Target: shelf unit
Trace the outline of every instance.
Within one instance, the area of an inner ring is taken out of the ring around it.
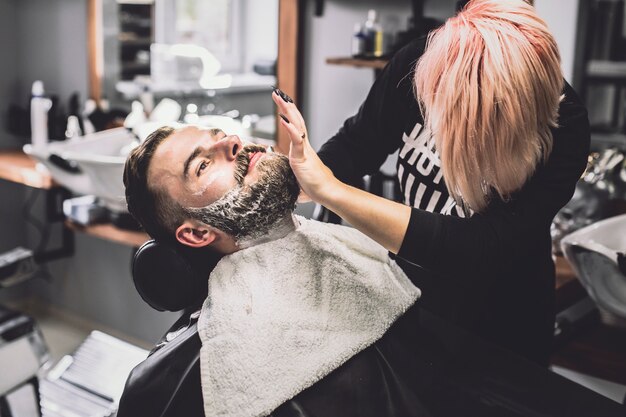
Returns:
[[[29,187],[47,190],[58,186],[52,179],[48,173],[38,167],[36,163],[21,150],[4,150],[0,152],[0,178],[9,181],[29,186]]]
[[[117,37],[119,45],[119,68],[121,80],[132,80],[138,75],[150,75],[150,46],[154,41],[154,5],[152,1],[131,1],[127,0],[118,2],[118,12],[119,32]]]
[[[626,150],[626,15],[624,11],[626,0],[609,2],[588,1],[579,3],[574,80],[574,86],[583,99],[589,111],[593,139],[603,145],[616,146]]]
[[[120,244],[133,247],[138,247],[150,239],[148,235],[142,232],[121,229],[109,223],[103,224],[97,224],[85,226],[66,220],[65,226],[72,230],[96,237],[102,239],[111,241]]]
[[[46,171],[40,168],[36,162],[20,150],[2,150],[0,153],[0,179],[29,186],[35,188],[46,190],[51,190],[60,187],[50,176]],[[83,226],[67,221],[66,220],[65,226],[74,231],[78,231],[96,237],[133,247],[137,247],[151,238],[146,233],[138,231],[133,231],[121,229],[111,224],[100,224],[87,226]]]

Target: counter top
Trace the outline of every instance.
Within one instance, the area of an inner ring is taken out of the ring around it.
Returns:
[[[3,179],[36,188],[45,189],[53,188],[57,185],[47,171],[39,167],[36,162],[28,156],[21,150],[0,150],[0,179]]]
[[[120,244],[133,247],[138,247],[147,241],[151,239],[145,232],[121,229],[109,223],[84,226],[68,220],[65,221],[65,226],[72,230],[110,241]]]
[[[60,187],[52,178],[46,170],[39,167],[36,161],[31,158],[21,150],[0,150],[0,179],[17,183],[32,187],[46,190],[56,187]],[[82,226],[68,221],[64,225],[73,230],[88,234],[99,238],[134,247],[138,247],[150,238],[146,233],[121,229],[111,224],[102,224],[86,226]]]

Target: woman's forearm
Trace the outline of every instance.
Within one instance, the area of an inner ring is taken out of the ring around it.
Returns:
[[[326,186],[326,190],[318,202],[341,217],[350,224],[380,244],[392,253],[397,254],[402,244],[407,229],[411,214],[411,208],[396,202],[391,201],[343,183],[337,180]]]

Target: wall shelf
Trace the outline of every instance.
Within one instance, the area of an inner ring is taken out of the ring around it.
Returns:
[[[597,148],[602,149],[611,147],[615,147],[621,150],[626,151],[626,133],[609,133],[591,132],[591,146],[594,150]]]
[[[556,313],[564,310],[580,301],[587,296],[586,290],[583,288],[574,271],[567,260],[562,256],[556,256],[554,260],[555,266],[555,301]]]
[[[379,70],[384,68],[389,61],[386,59],[367,59],[348,57],[331,57],[326,59],[326,64],[346,66],[361,68],[366,68],[375,69]]]
[[[47,190],[60,187],[52,178],[48,172],[38,167],[37,162],[32,159],[21,150],[0,150],[0,179],[24,185],[35,188]],[[111,224],[102,224],[90,226],[81,226],[72,222],[66,221],[65,226],[72,230],[80,232],[103,239],[130,246],[137,247],[151,238],[146,234],[139,231],[133,231],[121,229]]]
[[[134,231],[121,229],[109,223],[101,224],[97,224],[86,226],[80,225],[66,219],[65,226],[72,230],[120,244],[133,247],[138,247],[147,241],[151,239],[146,233],[139,231]]]
[[[42,189],[49,189],[59,186],[52,179],[47,171],[38,166],[38,164],[21,150],[0,150],[0,178],[9,181],[29,186],[30,187]]]

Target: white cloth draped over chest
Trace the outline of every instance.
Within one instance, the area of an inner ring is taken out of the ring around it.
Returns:
[[[262,416],[270,414],[277,407],[327,375],[350,358],[382,337],[395,320],[415,302],[421,294],[382,247],[355,229],[298,218],[296,229],[279,239],[249,247],[224,257],[216,266],[209,278],[209,295],[203,306],[198,324],[201,341],[201,372],[203,396],[206,416]]]

